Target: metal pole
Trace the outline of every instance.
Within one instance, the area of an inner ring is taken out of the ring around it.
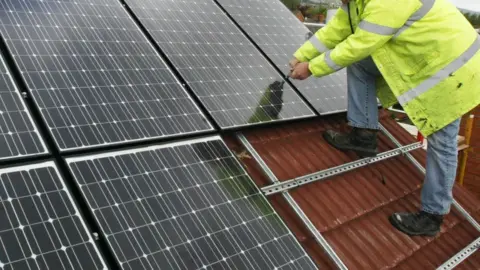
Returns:
[[[356,169],[401,155],[420,148],[423,147],[421,143],[417,142],[410,145],[400,147],[396,149],[385,152],[380,154],[375,157],[362,159],[324,170],[311,174],[303,176],[293,179],[272,184],[272,185],[261,188],[265,195],[271,195],[293,189],[313,182],[322,181],[330,178]]]
[[[447,270],[452,269],[457,266],[462,262],[465,260],[474,253],[478,251],[480,247],[480,237],[474,241],[447,261],[436,269],[439,270]]]
[[[464,180],[466,168],[468,157],[468,153],[470,150],[470,146],[473,127],[474,120],[474,116],[472,113],[467,120],[465,134],[465,143],[468,147],[462,151],[462,154],[459,166],[460,168],[459,179],[459,184],[462,185],[464,184]]]
[[[454,198],[453,200],[453,205],[470,223],[473,226],[479,231],[480,231],[480,226],[478,222],[458,203]],[[380,128],[383,132],[397,147],[401,146],[401,144],[383,125],[379,124]],[[418,170],[424,174],[426,174],[426,170],[425,169],[410,153],[407,153],[406,156],[415,166]]]
[[[392,107],[388,108],[389,111],[400,113],[406,114],[405,111],[400,111],[402,110],[395,109]]]
[[[316,23],[304,22],[302,23],[306,26],[322,27],[326,26],[326,24],[320,23]]]
[[[309,231],[314,237],[318,244],[323,247],[324,250],[330,258],[336,265],[340,269],[348,269],[342,261],[338,256],[330,245],[317,229],[293,198],[288,192],[283,192],[282,195],[283,197],[301,220]],[[279,182],[278,178],[275,175],[266,164],[254,148],[242,133],[237,133],[237,137],[243,145],[252,156],[255,160],[260,166],[270,182],[274,184]]]

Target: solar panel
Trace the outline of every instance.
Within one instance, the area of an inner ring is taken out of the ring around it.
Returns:
[[[276,80],[281,80],[281,76],[214,2],[209,0],[183,1],[173,0],[137,0],[126,1],[136,15],[202,102],[221,128],[229,128],[254,124],[313,116],[314,114],[298,95],[287,85],[280,91],[270,91],[268,86]]]
[[[107,269],[80,215],[53,162],[37,164],[0,170],[0,269],[4,270],[37,269],[101,270]]]
[[[22,1],[9,1],[0,1],[0,30],[51,132],[61,150],[68,150],[106,145],[200,132],[213,129],[194,102],[174,76],[153,47],[118,0],[108,0],[44,1],[40,0]]]
[[[232,0],[216,0],[233,18],[258,45],[277,66],[287,75],[290,69],[288,64],[294,53],[306,40],[310,32],[308,28],[303,25],[281,1],[277,0],[244,0],[240,1]],[[347,107],[347,89],[346,68],[339,71],[328,76],[318,78],[312,77],[304,81],[292,80],[293,83],[320,114],[328,114],[346,111]]]
[[[233,155],[218,136],[154,147],[68,159],[69,166],[122,269],[129,270],[158,269],[317,269],[314,264]]]
[[[0,55],[0,160],[30,156],[47,153],[44,142],[43,142],[19,91],[16,87],[2,57]]]

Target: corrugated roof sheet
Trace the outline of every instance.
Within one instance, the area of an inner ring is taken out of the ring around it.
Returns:
[[[395,211],[416,210],[420,204],[420,192],[423,176],[406,157],[398,157],[346,173],[321,182],[312,183],[289,192],[306,214],[329,242],[346,265],[352,269],[384,269],[397,267],[403,269],[438,266],[455,254],[480,235],[457,211],[453,211],[446,219],[440,235],[435,238],[409,237],[395,230],[388,221],[388,216]],[[355,154],[341,152],[329,146],[322,138],[322,132],[328,128],[346,129],[344,115],[336,115],[314,121],[284,125],[282,127],[261,129],[244,134],[274,173],[282,181],[312,173],[358,159]],[[281,196],[275,195],[270,198],[276,208],[321,268],[328,269],[334,266],[285,202]],[[403,145],[415,142],[414,138],[383,112],[380,121]],[[469,212],[480,212],[480,202],[463,188],[455,187],[454,194]],[[253,159],[246,158],[241,160],[259,186],[266,186],[269,182]],[[385,135],[379,134],[379,149],[383,151],[397,148]],[[477,254],[471,257],[463,264],[466,269],[478,269],[480,258]],[[232,138],[226,138],[233,151],[243,151],[241,145]],[[426,153],[422,149],[411,153],[424,164]]]

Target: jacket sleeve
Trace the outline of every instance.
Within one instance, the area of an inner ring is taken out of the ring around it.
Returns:
[[[370,0],[361,15],[358,26],[354,33],[338,44],[335,48],[327,50],[326,52],[317,56],[309,62],[309,68],[313,76],[318,77],[330,74],[365,58],[369,56],[376,50],[389,41],[400,28],[406,23],[409,18],[421,5],[419,1],[404,1],[401,8],[391,8],[399,5],[398,0]]]
[[[293,54],[300,62],[307,62],[330,49],[333,48],[342,41],[349,35],[352,34],[351,32],[347,10],[347,6],[342,4],[342,7],[338,9],[334,17],[328,22],[326,26],[320,29],[307,41]]]

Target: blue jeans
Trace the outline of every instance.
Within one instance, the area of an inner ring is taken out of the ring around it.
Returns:
[[[456,176],[458,151],[457,150],[457,137],[461,120],[459,118],[442,129],[429,136],[428,138],[426,175],[421,195],[422,205],[422,210],[431,214],[444,215],[449,213],[451,204],[453,199],[452,190]],[[347,67],[348,95],[348,111],[347,115],[350,126],[361,128],[378,129],[378,108],[376,94],[376,87],[375,83],[378,76],[382,76],[372,59],[369,57]]]

